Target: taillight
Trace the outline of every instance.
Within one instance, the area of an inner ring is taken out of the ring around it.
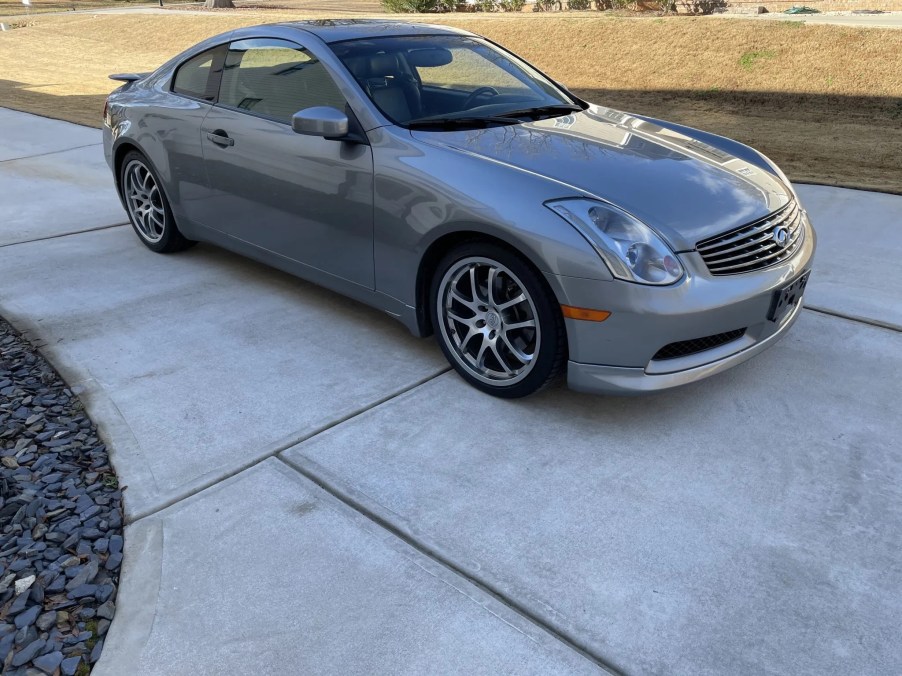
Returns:
[[[103,121],[106,126],[111,126],[111,121],[109,117],[109,101],[107,98],[104,103],[102,115]]]

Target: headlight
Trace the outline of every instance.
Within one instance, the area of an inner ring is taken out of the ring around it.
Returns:
[[[676,256],[654,231],[631,215],[609,204],[589,199],[578,198],[545,202],[547,206],[579,230],[594,247],[615,277],[628,281],[644,284],[663,285],[672,284],[682,277],[683,269]]]

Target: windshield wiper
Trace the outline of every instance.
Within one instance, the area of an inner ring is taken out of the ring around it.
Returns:
[[[583,107],[573,104],[554,104],[549,105],[504,112],[504,116],[511,117],[553,115],[557,114],[562,115],[571,112],[582,111]]]
[[[481,117],[430,117],[414,119],[403,124],[409,128],[447,127],[467,126],[471,126],[475,124],[485,124],[489,123],[504,124],[520,124],[520,120],[510,117],[489,116]]]

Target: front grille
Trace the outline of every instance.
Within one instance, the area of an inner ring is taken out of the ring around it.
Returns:
[[[777,264],[789,258],[802,244],[804,237],[804,229],[802,225],[802,213],[794,199],[789,205],[766,217],[721,235],[698,242],[696,248],[712,274],[717,275],[738,274],[763,269]]]
[[[662,360],[673,359],[699,353],[725,344],[737,339],[745,334],[746,328],[736,330],[714,335],[683,341],[671,343],[660,349],[653,358],[653,360]]]

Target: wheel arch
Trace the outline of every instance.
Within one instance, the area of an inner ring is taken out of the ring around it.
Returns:
[[[445,233],[430,243],[421,257],[416,276],[416,310],[417,328],[419,336],[428,336],[434,334],[429,308],[429,293],[433,277],[439,263],[448,251],[461,244],[471,242],[485,242],[501,247],[516,255],[532,268],[539,278],[545,281],[545,277],[541,269],[524,249],[494,235],[478,230],[468,228]],[[547,291],[556,299],[554,291],[546,283]]]
[[[195,244],[197,240],[186,235],[174,212],[173,204],[167,188],[160,178],[160,172],[150,156],[137,142],[129,138],[121,138],[113,146],[111,150],[111,161],[117,193],[126,212],[131,212],[125,196],[121,182],[124,162],[131,152],[141,156],[141,161],[147,165],[153,173],[156,184],[164,200],[164,208],[167,212],[170,220],[170,227],[174,230],[174,234],[164,236],[166,241],[159,250],[146,241],[143,242],[159,253],[169,253],[185,249]],[[133,217],[129,215],[133,227],[137,229]]]
[[[116,143],[113,149],[113,170],[115,183],[117,191],[122,199],[121,178],[122,164],[125,157],[130,151],[135,151],[141,153],[148,162],[153,166],[152,162],[142,148],[130,138],[123,138]]]
[[[127,154],[133,151],[140,154],[156,175],[160,189],[168,201],[179,229],[196,239],[196,235],[193,230],[189,234],[186,229],[191,223],[180,210],[178,196],[178,185],[167,180],[170,174],[161,170],[160,163],[154,161],[152,154],[132,137],[122,136],[114,144],[112,150],[112,165],[116,189],[124,208],[127,208],[122,190],[121,181],[122,165]],[[164,166],[168,160],[164,155],[162,158]]]

